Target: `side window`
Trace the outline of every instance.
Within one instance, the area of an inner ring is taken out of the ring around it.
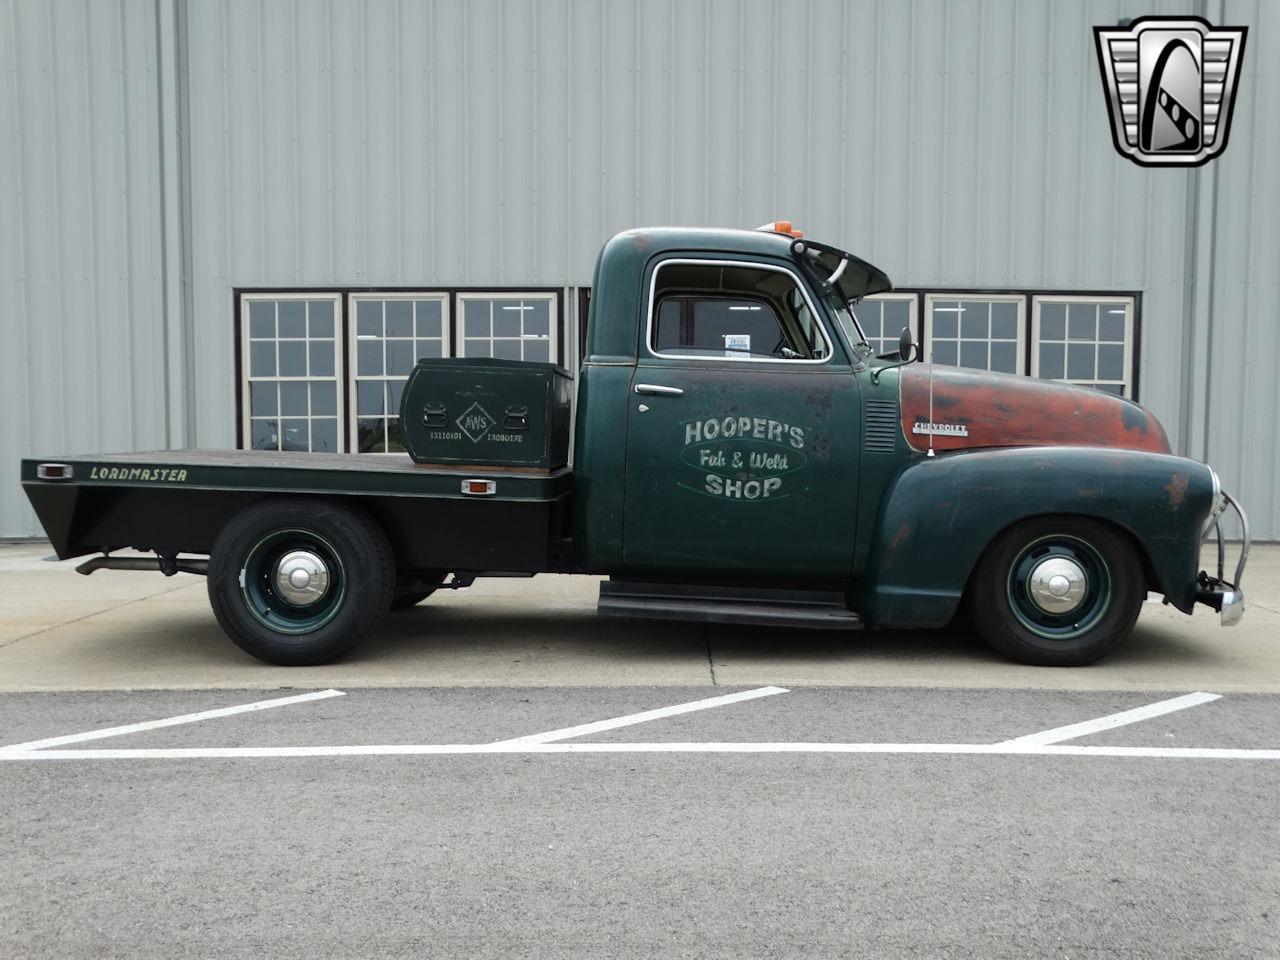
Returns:
[[[659,266],[655,284],[649,348],[657,355],[726,359],[755,359],[820,361],[827,358],[830,348],[821,327],[793,276],[785,270],[711,263],[673,262]]]

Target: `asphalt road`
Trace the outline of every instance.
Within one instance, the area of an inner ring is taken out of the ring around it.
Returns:
[[[7,957],[795,957],[1275,957],[1280,954],[1280,760],[1112,756],[671,752],[473,753],[445,755],[0,760],[0,955]],[[44,749],[157,749],[380,744],[486,744],[734,692],[687,687],[353,690],[347,694]],[[611,745],[743,742],[990,744],[1165,701],[1170,693],[850,688],[796,690],[560,739]],[[0,744],[9,745],[301,693],[223,690],[0,695]],[[1229,694],[1218,700],[1071,739],[1078,745],[1280,748],[1280,698],[1270,694]]]

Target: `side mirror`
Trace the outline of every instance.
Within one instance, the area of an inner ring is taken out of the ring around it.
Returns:
[[[916,346],[913,340],[910,328],[909,326],[902,329],[899,340],[899,356],[901,361],[905,363],[911,360],[916,350]]]

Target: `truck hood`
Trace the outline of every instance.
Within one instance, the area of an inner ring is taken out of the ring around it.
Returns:
[[[1071,445],[1117,448],[1170,453],[1167,437],[1156,417],[1136,403],[1089,388],[1077,387],[1040,379],[945,366],[914,363],[900,369],[901,428],[910,447],[922,451],[928,448],[931,435],[935,450],[981,449],[994,447]],[[932,406],[930,379],[932,365]]]

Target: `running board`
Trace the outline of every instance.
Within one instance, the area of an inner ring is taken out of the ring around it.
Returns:
[[[712,587],[610,580],[601,583],[597,610],[599,614],[608,616],[815,629],[858,630],[864,626],[861,616],[845,607],[843,593],[832,591],[771,590],[733,587]]]

